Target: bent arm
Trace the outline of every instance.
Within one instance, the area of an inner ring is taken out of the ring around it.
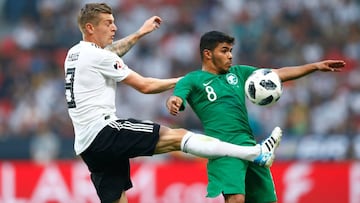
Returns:
[[[334,72],[341,72],[345,65],[345,62],[341,60],[324,60],[326,61],[321,61],[319,62],[296,66],[285,67],[277,69],[273,69],[273,71],[277,73],[279,76],[282,82],[288,81],[289,80],[293,80],[304,76],[314,72],[316,71],[329,72],[329,71]]]
[[[131,34],[126,37],[121,39],[114,42],[110,45],[105,48],[106,49],[117,54],[120,57],[127,53],[136,43],[140,38],[160,27],[162,20],[161,18],[157,16],[153,16],[145,21],[143,25],[135,33]]]
[[[142,93],[147,94],[154,94],[163,92],[170,89],[174,88],[176,84],[180,78],[175,78],[163,79],[148,77],[144,77],[137,73],[133,71],[121,82],[123,82],[132,87]]]

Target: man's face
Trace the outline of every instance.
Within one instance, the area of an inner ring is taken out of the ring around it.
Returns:
[[[94,38],[96,41],[97,45],[98,45],[103,48],[112,43],[114,39],[117,28],[115,24],[114,23],[114,18],[112,14],[108,14],[103,13],[99,14],[99,22],[97,25],[93,25],[94,27],[93,34]]]
[[[228,43],[219,43],[216,48],[212,51],[212,62],[218,73],[226,73],[232,65],[232,53],[233,45]]]

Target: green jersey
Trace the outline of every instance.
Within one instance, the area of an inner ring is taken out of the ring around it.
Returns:
[[[174,90],[174,95],[182,98],[183,102],[182,111],[185,107],[187,102],[192,108],[201,121],[206,135],[214,137],[224,141],[242,145],[253,145],[255,142],[249,123],[245,100],[244,84],[249,75],[258,68],[250,66],[239,65],[231,67],[228,73],[216,75],[202,70],[194,71],[189,73],[178,82]]]

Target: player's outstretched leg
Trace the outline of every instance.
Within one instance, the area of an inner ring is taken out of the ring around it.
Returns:
[[[254,163],[260,166],[269,167],[271,166],[275,158],[275,150],[279,145],[281,140],[282,134],[282,129],[281,131],[280,127],[275,127],[274,129],[268,138],[267,138],[260,144],[261,152],[259,156],[255,158]]]

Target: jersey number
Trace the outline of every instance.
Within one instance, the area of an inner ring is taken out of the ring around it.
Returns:
[[[205,89],[206,93],[207,91],[207,96],[208,100],[212,102],[216,100],[217,98],[217,96],[214,90],[211,86],[206,86]]]
[[[71,68],[67,69],[65,80],[65,92],[68,108],[74,108],[76,107],[76,103],[75,102],[73,88],[74,84],[75,68]]]

